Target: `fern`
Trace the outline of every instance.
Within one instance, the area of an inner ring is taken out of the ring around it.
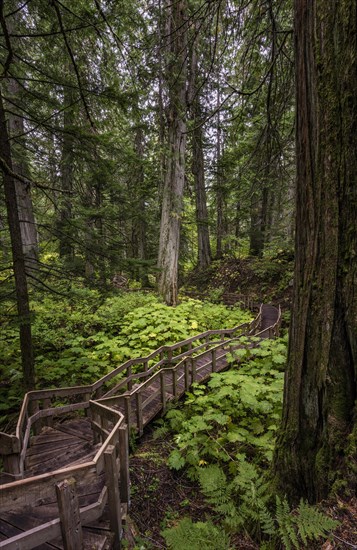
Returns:
[[[301,498],[297,512],[298,514],[295,518],[299,535],[304,543],[305,545],[308,539],[316,539],[327,535],[338,526],[339,522],[327,516],[318,510],[317,508],[310,505]]]
[[[287,549],[290,549],[292,544],[296,548],[300,548],[299,537],[305,546],[309,540],[315,540],[321,537],[326,538],[329,532],[336,528],[339,523],[321,512],[315,507],[310,505],[302,499],[295,513],[292,512],[286,499],[282,500],[277,496],[276,499],[276,518],[278,525],[278,531],[282,541]]]
[[[210,521],[193,523],[190,518],[184,518],[174,527],[169,529],[165,529],[162,533],[168,547],[172,550],[182,550],[185,548],[192,550],[201,550],[205,548],[212,550],[229,550],[230,546],[230,539],[224,530],[217,527]]]
[[[231,498],[230,492],[230,488],[227,482],[226,476],[222,469],[217,464],[213,464],[199,471],[199,480],[203,494],[205,495],[209,503],[216,506],[229,502]]]
[[[299,545],[294,523],[294,516],[292,516],[289,504],[285,497],[282,501],[277,495],[276,498],[276,518],[278,525],[278,532],[283,543],[287,550],[289,550],[292,548],[291,543],[295,548],[299,548]]]

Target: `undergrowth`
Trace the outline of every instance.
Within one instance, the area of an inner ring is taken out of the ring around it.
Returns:
[[[269,482],[269,470],[274,448],[276,431],[281,417],[284,369],[286,360],[287,343],[285,339],[265,340],[256,348],[244,348],[237,350],[231,358],[233,366],[228,372],[213,374],[206,386],[196,385],[188,394],[184,407],[172,409],[167,413],[165,422],[158,428],[157,435],[161,435],[169,430],[174,433],[175,448],[168,459],[170,467],[177,470],[185,468],[189,476],[196,480],[212,511],[212,519],[228,536],[241,531],[248,532],[264,549],[287,548],[301,548],[310,541],[326,535],[338,524],[302,500],[297,509],[291,510],[286,499],[272,494]],[[167,531],[163,533],[170,549],[187,548],[180,537],[181,524],[173,528],[174,536]],[[205,528],[200,525],[200,533],[206,529],[208,534],[214,525],[210,519]],[[190,532],[192,536],[197,532],[190,523]]]
[[[175,308],[170,308],[159,301],[155,295],[141,292],[116,294],[104,297],[97,291],[74,286],[68,297],[40,294],[33,296],[31,305],[37,388],[90,384],[128,359],[143,356],[163,345],[169,345],[209,329],[232,327],[251,319],[251,315],[239,309],[229,309],[221,305],[187,299]],[[0,405],[1,425],[6,426],[8,414],[18,409],[22,397],[21,384],[22,376],[18,326],[14,318],[3,316],[0,320],[2,328],[0,338],[0,362],[1,368]]]

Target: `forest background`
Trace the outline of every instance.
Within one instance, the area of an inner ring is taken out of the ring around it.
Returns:
[[[293,315],[283,417],[273,468],[293,500],[302,495],[314,501],[328,494],[335,481],[334,471],[348,458],[349,483],[356,483],[351,462],[355,450],[356,348],[355,248],[356,190],[353,186],[356,170],[356,98],[356,15],[352,0],[326,3],[282,0],[142,2],[71,2],[34,0],[0,1],[1,51],[0,142],[4,192],[0,195],[1,303],[3,377],[1,384],[5,424],[19,403],[23,390],[39,385],[84,381],[135,352],[135,337],[138,350],[207,326],[209,317],[221,325],[231,319],[219,309],[200,313],[201,304],[179,301],[178,290],[183,282],[208,280],[209,274],[228,259],[243,271],[247,256],[263,287],[270,276],[279,275],[280,292],[292,286],[292,260],[295,252]],[[149,295],[134,294],[113,298],[112,280],[135,289],[153,287],[167,305],[178,307],[147,325],[146,313],[162,306]],[[223,290],[218,284],[211,297],[217,299]],[[169,320],[177,324],[164,336]],[[187,276],[196,269],[196,280]],[[124,332],[116,333],[119,322]]]

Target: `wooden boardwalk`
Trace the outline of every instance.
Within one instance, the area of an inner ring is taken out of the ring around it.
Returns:
[[[122,524],[130,504],[128,434],[133,433],[142,434],[145,426],[159,413],[165,412],[168,402],[179,399],[195,382],[204,381],[213,373],[228,368],[227,354],[240,346],[239,339],[242,335],[256,335],[254,345],[259,345],[259,338],[275,337],[278,333],[281,315],[280,308],[265,305],[260,307],[257,317],[250,323],[229,329],[209,331],[173,345],[163,347],[146,357],[128,361],[92,385],[30,392],[25,396],[15,435],[0,433],[0,450],[4,463],[4,472],[0,477],[0,549],[81,549],[120,548]]]

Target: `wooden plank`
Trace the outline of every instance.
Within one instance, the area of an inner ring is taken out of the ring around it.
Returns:
[[[59,519],[55,519],[50,522],[13,536],[9,539],[5,540],[0,543],[0,550],[30,550],[50,540],[60,536],[61,532]]]
[[[114,548],[120,549],[120,542],[122,534],[121,509],[118,475],[116,464],[115,447],[111,445],[107,447],[104,453],[106,484],[108,491],[108,499],[109,517],[111,530],[114,534]]]
[[[127,503],[130,507],[130,484],[129,461],[129,449],[128,430],[128,426],[124,425],[119,428],[119,454],[120,476],[120,489],[121,499],[123,503]]]
[[[55,461],[63,464],[68,462],[73,457],[77,451],[83,451],[83,443],[81,440],[77,440],[73,443],[65,445],[65,451],[61,448],[50,449],[48,450],[45,446],[41,446],[42,452],[37,452],[30,455],[26,457],[26,466],[28,470],[34,467],[39,464],[43,464],[51,460],[56,459]],[[90,451],[90,447],[87,447],[86,452]]]
[[[59,440],[63,441],[77,439],[76,437],[69,434],[65,434],[53,428],[45,427],[39,435],[34,436],[30,438],[30,448],[34,446],[46,444],[58,441]]]
[[[65,550],[77,550],[83,547],[83,535],[79,507],[78,498],[76,492],[76,483],[74,478],[69,478],[56,484],[56,491],[61,524],[61,532]]]
[[[68,423],[64,423],[62,424],[56,425],[56,429],[66,434],[68,434],[84,440],[87,441],[92,442],[93,438],[93,435],[88,433],[83,429],[82,431],[81,428],[85,428],[81,426],[75,427],[75,426]],[[82,422],[88,422],[86,421],[82,420],[84,421]]]
[[[26,455],[29,456],[43,452],[42,449],[45,449],[50,452],[51,450],[58,449],[65,447],[65,446],[74,444],[79,442],[78,438],[64,434],[65,433],[61,432],[59,434],[60,437],[54,438],[46,442],[45,438],[39,441],[36,441],[37,436],[31,439],[30,445],[27,451]]]
[[[82,395],[86,393],[92,393],[93,389],[93,385],[85,385],[81,386],[73,386],[61,388],[46,389],[40,390],[35,390],[27,393],[31,402],[35,400],[50,399],[54,399],[57,397],[63,397],[77,395]]]
[[[96,403],[95,401],[91,401],[90,403],[90,407],[92,414],[100,416],[103,419],[107,420],[116,424],[120,418],[118,412],[107,406],[102,403]]]
[[[54,497],[55,491],[54,487],[56,483],[62,481],[68,477],[74,477],[81,480],[81,482],[89,484],[95,480],[97,476],[96,465],[91,462],[81,465],[68,467],[53,472],[22,480],[0,486],[0,512],[9,510],[25,506],[35,506],[41,503],[45,499],[49,497]]]
[[[1,432],[0,433],[0,455],[3,455],[17,453],[20,451],[20,443],[17,437],[13,435],[9,435],[5,433]]]

